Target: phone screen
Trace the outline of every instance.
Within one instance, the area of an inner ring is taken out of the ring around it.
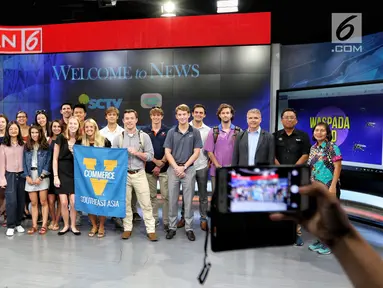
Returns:
[[[309,170],[305,167],[283,167],[273,166],[275,167],[239,168],[228,168],[227,177],[228,189],[227,193],[228,197],[228,208],[229,212],[258,212],[281,211],[298,211],[306,208],[304,204],[299,193],[299,186],[307,184],[303,182],[309,181]],[[308,181],[301,181],[304,179]]]

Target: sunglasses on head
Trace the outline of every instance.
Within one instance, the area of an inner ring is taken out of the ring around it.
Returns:
[[[46,110],[42,109],[43,110],[36,110],[35,114],[37,115],[40,114],[46,114]]]
[[[163,109],[159,106],[153,106],[151,109],[151,110],[158,109]]]

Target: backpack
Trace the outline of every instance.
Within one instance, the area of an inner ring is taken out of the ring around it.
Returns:
[[[214,144],[216,144],[218,138],[219,132],[219,128],[218,126],[214,126],[213,129]],[[242,130],[240,127],[236,126],[235,125],[233,137],[235,139],[237,136]]]
[[[139,138],[139,151],[141,148],[143,152],[144,150],[144,139],[143,134],[141,130],[138,130]],[[124,134],[125,131],[123,131],[119,137],[119,148],[123,148],[123,144]]]

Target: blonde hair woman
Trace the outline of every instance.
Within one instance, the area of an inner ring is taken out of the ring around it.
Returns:
[[[76,117],[72,116],[68,119],[68,124],[63,134],[58,135],[55,142],[54,147],[52,168],[53,168],[54,183],[56,190],[56,194],[59,195],[61,206],[61,214],[64,222],[64,226],[62,230],[58,232],[59,236],[66,234],[70,229],[74,235],[80,235],[81,233],[76,227],[75,221],[77,213],[75,209],[74,172],[74,167],[73,146],[76,144],[81,144],[81,139],[80,122]],[[71,223],[69,223],[69,215],[68,204],[70,204],[70,215]]]
[[[111,143],[108,139],[101,136],[97,123],[92,119],[88,119],[84,121],[84,134],[82,140],[82,144],[83,146],[106,147],[111,148]],[[101,216],[97,217],[97,215],[87,214],[91,222],[92,227],[88,235],[89,237],[93,237],[97,234],[98,238],[101,238],[105,236],[105,224],[106,216]],[[96,224],[98,219],[99,225]]]

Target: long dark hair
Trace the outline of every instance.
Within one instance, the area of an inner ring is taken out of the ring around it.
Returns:
[[[51,121],[49,126],[50,130],[50,134],[47,135],[52,138],[54,136],[55,136],[52,129],[54,123],[58,123],[60,126],[61,130],[61,134],[64,133],[64,128],[60,120],[58,119],[53,120]]]
[[[37,130],[39,134],[39,138],[37,144],[39,145],[39,149],[44,150],[45,150],[49,149],[49,145],[43,131],[42,127],[39,125],[32,125],[29,130],[29,136],[27,141],[25,145],[25,149],[28,151],[30,151],[34,149],[34,145],[37,143],[32,139],[31,133],[33,128]]]
[[[35,116],[35,120],[34,125],[38,126],[42,126],[37,122],[37,119],[38,115],[42,115],[41,114],[45,116],[46,118],[46,124],[44,128],[46,129],[46,133],[48,137],[51,133],[49,118],[47,112],[44,110],[37,110]]]
[[[311,134],[313,134],[312,139],[314,142],[318,142],[317,141],[314,136],[314,132],[316,128],[316,127],[321,126],[325,128],[326,130],[326,140],[329,142],[333,141],[332,140],[332,132],[329,126],[326,122],[320,122],[316,124],[313,129],[313,133]]]
[[[16,121],[10,121],[7,125],[3,142],[3,144],[7,146],[11,146],[11,137],[9,134],[9,129],[12,125],[16,125],[19,131],[18,135],[17,136],[17,141],[20,146],[23,146],[24,144],[22,137],[21,130],[20,126],[19,125]]]

